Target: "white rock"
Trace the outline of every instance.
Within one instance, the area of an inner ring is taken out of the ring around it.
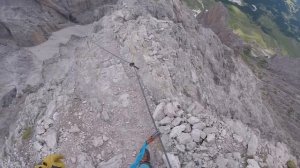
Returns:
[[[219,155],[216,160],[216,164],[218,168],[226,168],[227,162],[228,164],[228,159],[226,159],[220,155]]]
[[[224,128],[221,132],[221,136],[224,137],[225,137],[227,133],[225,129]]]
[[[192,142],[192,138],[190,134],[186,133],[180,133],[182,134],[178,135],[177,139],[180,144],[186,144]]]
[[[196,104],[194,103],[193,103],[188,107],[187,112],[190,113],[196,108]]]
[[[179,102],[176,101],[171,104],[173,104],[173,108],[174,106],[176,110],[177,109],[176,111],[180,109],[181,108],[181,104],[180,106]]]
[[[202,131],[197,129],[193,129],[191,132],[191,135],[194,142],[200,142],[201,134]]]
[[[48,128],[50,128],[51,124],[52,126],[54,121],[51,119],[48,119],[44,120],[44,121],[43,125],[44,123],[44,127],[47,131]]]
[[[180,110],[176,112],[176,116],[180,117],[181,116],[185,113],[184,112],[183,110]]]
[[[109,138],[105,135],[103,135],[103,141],[105,142],[109,140]]]
[[[33,148],[37,151],[41,151],[41,150],[43,146],[37,141],[33,143]]]
[[[240,136],[236,134],[233,134],[233,136],[234,140],[235,140],[240,143],[243,142],[243,138]]]
[[[191,125],[189,124],[187,124],[185,129],[184,132],[189,133],[192,131]]]
[[[202,130],[206,127],[206,124],[204,123],[197,123],[193,125],[193,129],[197,129]]]
[[[42,127],[41,126],[37,126],[36,129],[36,133],[39,135],[44,134],[46,130]]]
[[[206,134],[217,133],[218,132],[217,128],[213,127],[208,127],[210,128],[206,128],[203,130]]]
[[[102,160],[102,156],[103,155],[99,154],[95,157],[99,160]]]
[[[77,165],[78,163],[77,167],[80,168],[78,167],[87,168],[95,168],[95,167],[92,162],[92,160],[87,154],[83,153],[77,156]]]
[[[161,103],[158,105],[153,113],[153,118],[157,121],[158,121],[162,120],[165,116],[165,114],[163,112],[165,104],[163,101],[162,103]]]
[[[109,121],[110,118],[109,117],[108,112],[104,110],[103,112],[102,110],[102,119],[105,121]]]
[[[185,145],[179,144],[177,144],[176,147],[179,151],[184,152],[185,152]]]
[[[167,126],[159,126],[158,128],[161,133],[166,134],[170,132],[171,128],[171,126],[169,125],[165,125]]]
[[[238,152],[234,152],[233,154],[233,158],[238,161],[240,161],[241,157],[241,154]]]
[[[171,130],[170,137],[172,138],[176,137],[180,134],[185,130],[186,126],[182,124],[182,125],[177,126],[175,127]]]
[[[192,109],[192,113],[193,115],[197,115],[201,113],[204,109],[204,107],[202,106],[203,105],[197,102],[195,102],[196,107],[195,107],[193,111]]]
[[[168,158],[170,162],[172,168],[181,168],[181,166],[178,156],[173,155],[175,154],[167,153]],[[166,165],[167,165],[167,161],[166,160],[165,155],[163,155],[163,159]]]
[[[213,142],[215,139],[215,134],[208,134],[206,140],[208,143]]]
[[[188,162],[185,166],[185,168],[193,168],[197,167],[195,163],[192,161]]]
[[[239,168],[240,166],[239,162],[232,159],[228,159],[228,162],[226,166],[232,168]]]
[[[49,130],[47,133],[47,134],[44,139],[48,147],[51,149],[55,148],[57,145],[57,132],[53,130]]]
[[[103,141],[102,137],[94,137],[92,141],[93,146],[96,147],[102,146],[104,142]]]
[[[172,103],[168,103],[164,108],[164,112],[167,116],[172,117],[176,116],[176,110],[173,105]]]
[[[172,122],[171,124],[174,126],[176,126],[180,124],[182,120],[180,117],[176,117]]]
[[[120,155],[117,155],[113,157],[107,161],[106,162],[102,162],[97,166],[100,168],[121,168],[123,160],[122,162],[122,160],[124,156],[122,154],[118,154]]]
[[[206,136],[206,133],[202,131],[201,132],[200,136],[203,140]]]
[[[200,121],[201,120],[196,117],[193,116],[189,118],[188,121],[189,123],[193,125],[200,122]]]
[[[188,142],[190,143],[186,144],[186,148],[191,151],[192,150],[194,150],[196,146],[196,143],[194,142]]]
[[[258,145],[258,139],[255,134],[252,134],[252,135],[248,143],[247,151],[247,155],[250,156],[252,156],[256,154],[256,152]]]
[[[260,168],[259,164],[253,159],[248,159],[247,162],[248,164],[246,168]]]
[[[76,133],[80,132],[80,130],[78,126],[77,125],[76,123],[75,125],[71,126],[71,127],[68,131],[71,133]]]
[[[274,167],[275,166],[274,161],[274,159],[272,155],[268,154],[267,157],[266,162],[269,167]]]
[[[76,158],[72,157],[70,159],[73,164],[77,163],[76,162]]]
[[[159,123],[161,125],[166,125],[171,123],[172,121],[172,119],[170,117],[166,116],[166,117],[162,119]]]

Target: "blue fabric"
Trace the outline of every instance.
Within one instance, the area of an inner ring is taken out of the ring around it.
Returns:
[[[151,168],[149,164],[142,164],[137,168]]]
[[[130,165],[130,168],[139,168],[139,164],[141,160],[142,160],[146,150],[148,148],[148,144],[145,142],[140,150],[140,151],[137,156],[134,163]],[[149,168],[147,167],[142,167],[145,168]]]

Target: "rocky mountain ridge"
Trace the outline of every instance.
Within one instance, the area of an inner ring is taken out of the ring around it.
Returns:
[[[214,167],[218,166],[237,167],[247,166],[253,168],[266,166],[275,167],[285,166],[288,160],[297,161],[285,144],[272,138],[276,133],[273,114],[263,102],[258,80],[254,73],[234,51],[223,43],[211,29],[202,27],[190,11],[179,1],[125,1],[119,0],[112,11],[105,14],[99,21],[83,26],[72,26],[56,32],[45,42],[33,47],[24,48],[9,44],[1,45],[1,72],[1,111],[4,121],[14,123],[9,125],[1,121],[1,132],[5,136],[0,165],[4,167],[31,167],[47,154],[55,152],[63,153],[66,157],[66,163],[72,167],[127,167],[131,163],[144,140],[153,129],[142,96],[132,69],[129,65],[113,57],[108,53],[98,48],[97,44],[129,61],[133,61],[140,68],[138,72],[147,90],[147,96],[154,116],[160,115],[157,121],[164,143],[168,148],[168,154],[172,161],[173,167]],[[151,150],[155,167],[164,167],[161,150],[158,143]]]

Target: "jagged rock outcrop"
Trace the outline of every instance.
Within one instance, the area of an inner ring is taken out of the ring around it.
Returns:
[[[12,0],[8,1],[1,1],[0,4],[1,8],[0,13],[0,39],[10,39],[14,41],[21,46],[31,46],[39,44],[42,42],[46,41],[51,32],[56,31],[67,26],[69,26],[73,23],[78,23],[85,24],[90,23],[100,18],[107,12],[113,8],[113,6],[116,2],[116,0],[94,0],[64,1],[41,0]]]
[[[17,97],[1,110],[7,111],[17,109],[18,114],[5,139],[0,163],[1,167],[31,167],[47,154],[55,152],[63,153],[66,158],[65,163],[71,167],[106,167],[112,159],[117,161],[117,167],[126,167],[133,162],[136,152],[153,129],[134,70],[128,64],[97,47],[99,45],[129,61],[134,61],[139,68],[137,72],[146,90],[146,96],[158,122],[165,137],[170,135],[171,138],[163,138],[166,144],[177,145],[178,148],[167,147],[177,167],[179,161],[181,166],[192,167],[203,163],[210,167],[220,164],[246,165],[246,161],[236,161],[239,155],[231,145],[236,145],[241,154],[253,154],[258,156],[247,160],[249,165],[257,166],[282,164],[289,159],[296,160],[284,144],[266,140],[276,134],[272,115],[263,103],[256,77],[246,64],[236,55],[232,49],[222,43],[218,36],[210,29],[201,26],[190,11],[179,1],[155,1],[119,0],[114,10],[104,16],[100,20],[85,26],[72,26],[56,32],[45,42],[33,47],[21,48],[17,51],[13,50],[16,56],[11,62],[19,59],[22,52],[34,61],[28,63],[32,69],[19,72],[24,78],[15,86]],[[164,167],[160,148],[151,148],[154,167]],[[267,145],[270,151],[282,150],[279,156],[285,155],[281,159],[277,159],[277,152],[261,152],[270,155],[268,164],[259,153]],[[213,143],[227,136],[226,142],[233,142],[220,148]],[[16,83],[20,77],[15,77],[0,87],[6,88],[12,83]],[[199,155],[198,148],[209,148],[206,156]],[[216,151],[224,154],[230,150],[230,156],[217,155]],[[165,101],[165,105],[158,105],[162,99],[177,101]],[[178,118],[178,108],[182,109],[181,114]],[[1,76],[6,74],[1,68]],[[159,109],[154,110],[157,104]],[[199,143],[204,139],[205,143]]]

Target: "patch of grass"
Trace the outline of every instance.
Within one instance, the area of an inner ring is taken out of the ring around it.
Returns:
[[[22,138],[23,140],[27,140],[31,137],[32,133],[32,127],[28,127],[24,129],[22,134]]]
[[[199,9],[201,10],[208,9],[214,4],[215,4],[216,1],[214,0],[186,0],[182,1],[185,2],[188,7],[192,9],[198,10]]]
[[[201,0],[184,0],[184,1],[189,8],[194,9],[201,9],[202,11],[203,7],[202,2]]]
[[[286,165],[287,165],[288,168],[297,168],[295,162],[291,160],[287,161]]]

